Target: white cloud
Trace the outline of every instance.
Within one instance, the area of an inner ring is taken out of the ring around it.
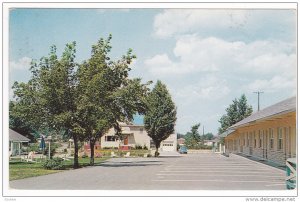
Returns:
[[[228,86],[226,81],[225,80],[215,76],[206,76],[206,77],[199,78],[199,79],[198,83],[188,84],[180,89],[178,89],[173,93],[177,99],[183,99],[183,104],[189,105],[196,101],[202,100],[213,99],[219,99],[226,95],[230,92],[230,88]],[[186,98],[190,98],[187,101]]]
[[[246,36],[255,36],[257,37],[265,35],[267,36],[272,35],[278,35],[278,37],[285,37],[282,35],[295,36],[296,31],[294,26],[293,30],[288,29],[292,23],[296,23],[296,13],[291,10],[240,10],[236,10],[224,9],[220,10],[216,9],[215,10],[207,9],[167,9],[155,16],[153,27],[154,27],[154,34],[159,37],[169,37],[189,33],[200,33],[204,36],[215,36],[221,34],[228,34],[236,36],[242,33]],[[268,20],[261,20],[266,19]]]
[[[270,93],[278,91],[283,90],[295,89],[296,85],[296,79],[294,78],[289,78],[278,75],[277,75],[275,76],[269,80],[267,79],[262,79],[256,80],[251,83],[248,85],[249,91],[254,91],[261,90],[268,93],[269,91]]]
[[[179,9],[181,10],[173,9],[167,9],[162,13],[158,14],[155,18],[154,23],[154,30],[156,35],[160,37],[166,37],[171,36],[178,33],[181,34],[185,33],[192,32],[198,29],[210,29],[218,27],[220,29],[226,27],[232,27],[241,26],[245,21],[249,12],[245,10],[236,11],[232,10],[204,10],[196,9],[198,10],[190,9]]]
[[[296,60],[295,47],[290,44],[276,41],[256,41],[248,43],[240,41],[228,41],[214,37],[202,38],[196,35],[185,35],[178,38],[175,46],[173,50],[174,56],[176,56],[176,60],[172,60],[166,53],[154,56],[145,61],[145,67],[152,75],[163,77],[175,76],[200,72],[219,72],[223,74],[233,74],[241,75],[247,78],[249,74],[272,75],[276,74],[291,75],[294,77],[296,72]]]
[[[178,108],[178,115],[177,128],[179,132],[188,131],[193,123],[201,122],[208,130],[217,131],[218,121],[221,115],[225,113],[225,109],[232,100],[244,93],[249,99],[250,104],[256,103],[256,97],[252,92],[257,90],[264,91],[268,98],[261,98],[267,106],[296,93],[297,69],[296,40],[296,12],[291,10],[236,10],[182,9],[167,9],[154,17],[153,32],[158,39],[165,38],[169,41],[174,40],[175,44],[173,48],[152,56],[144,61],[143,69],[146,75],[153,80],[160,79],[167,85]]]
[[[30,64],[32,60],[32,59],[28,57],[25,57],[21,58],[17,61],[10,61],[10,69],[13,70],[28,70],[30,68]]]

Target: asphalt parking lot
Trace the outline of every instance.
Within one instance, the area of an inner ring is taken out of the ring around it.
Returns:
[[[233,155],[226,157],[219,154],[211,153],[200,153],[198,154],[179,155],[175,154],[162,156],[158,158],[115,158],[108,160],[100,166],[90,167],[47,175],[19,180],[10,181],[10,189],[42,190],[285,190],[285,171],[237,156]]]

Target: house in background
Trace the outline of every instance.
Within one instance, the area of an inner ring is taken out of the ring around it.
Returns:
[[[24,143],[25,143],[29,144],[27,143],[31,140],[26,137],[22,135],[11,129],[9,129],[9,152],[10,156],[22,155],[21,154],[21,150]]]
[[[179,138],[178,140],[177,138],[177,143],[181,146],[185,144],[185,139],[183,138]]]
[[[146,130],[145,130],[143,125],[133,125],[122,123],[120,123],[121,129],[122,127],[123,140],[120,142],[115,134],[114,128],[112,128],[103,136],[101,138],[100,144],[101,148],[112,147],[120,147],[125,149],[131,147],[140,146],[144,147],[145,145],[149,150],[150,146],[150,138],[147,134]]]
[[[146,147],[149,149],[154,149],[155,147],[151,138],[148,136],[146,131],[143,125],[139,125],[120,123],[121,129],[122,127],[123,140],[119,141],[118,137],[115,134],[114,128],[112,128],[104,135],[100,138],[100,141],[97,141],[95,145],[95,150],[102,148],[119,148],[119,147],[123,150],[129,150],[130,148],[134,148],[137,146],[141,146],[142,148]],[[176,134],[171,134],[166,140],[162,141],[160,148],[160,151],[176,151],[177,145],[177,138]],[[84,148],[87,154],[90,150],[89,146],[89,143],[85,143]]]
[[[281,165],[285,165],[286,159],[296,157],[296,136],[297,132],[296,125],[296,97],[292,97],[255,113],[235,124],[230,127],[229,130],[222,134],[225,138],[225,147],[226,153],[239,153],[254,157]]]

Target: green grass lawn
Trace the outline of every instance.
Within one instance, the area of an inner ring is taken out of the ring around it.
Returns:
[[[16,160],[9,163],[9,179],[12,180],[22,179],[25,178],[38,176],[65,171],[63,170],[48,170],[43,168],[42,163],[43,162],[23,162]],[[79,158],[79,163],[81,167],[89,166],[89,162],[91,160],[88,158]],[[73,167],[73,160],[68,160],[70,161],[64,161],[64,164],[66,168],[66,170],[74,168]],[[95,158],[95,165],[98,165],[108,159],[108,157],[105,157],[101,158]]]

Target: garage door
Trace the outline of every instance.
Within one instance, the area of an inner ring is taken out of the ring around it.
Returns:
[[[165,151],[174,151],[174,144],[172,143],[163,143],[163,145],[162,150]]]

